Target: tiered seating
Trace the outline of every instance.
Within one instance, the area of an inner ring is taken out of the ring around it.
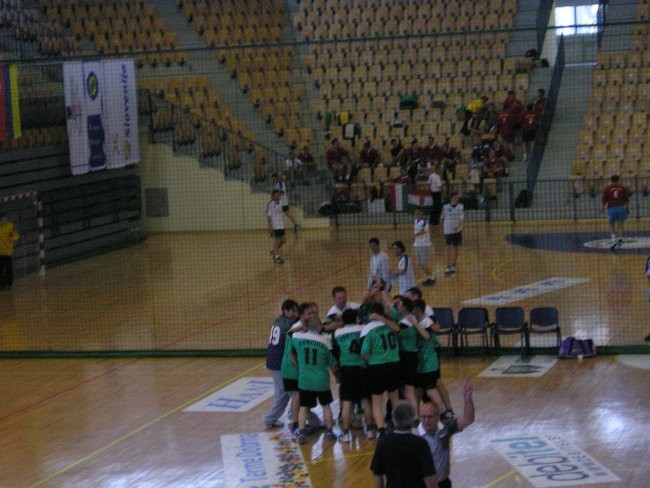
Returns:
[[[378,1],[357,2],[352,7],[342,0],[303,2],[293,21],[305,40],[323,40],[419,33],[446,33],[438,36],[403,39],[354,40],[349,43],[311,44],[303,62],[318,90],[319,97],[313,104],[313,110],[322,120],[326,112],[349,111],[362,126],[362,136],[384,142],[394,137],[425,138],[430,135],[439,139],[444,136],[457,137],[448,130],[457,119],[456,109],[483,93],[500,102],[512,89],[520,100],[528,87],[528,74],[521,60],[504,56],[509,34],[502,32],[480,32],[483,29],[511,27],[516,7],[516,1],[466,2],[425,2],[416,4],[397,2],[389,7]],[[408,94],[417,94],[419,109],[400,110],[400,98]],[[333,127],[333,137],[340,137],[339,128]],[[400,19],[396,27],[392,19]],[[458,31],[474,32],[461,35]],[[451,139],[457,147],[460,141]],[[403,124],[393,124],[397,119]]]
[[[6,141],[0,141],[0,152],[28,149],[29,148],[62,145],[67,144],[68,139],[65,125],[35,129],[29,129],[23,130],[22,137]]]
[[[171,104],[150,104],[145,97],[140,97],[139,108],[140,113],[151,113],[153,131],[174,131],[174,140],[177,145],[191,144],[197,141],[197,128],[200,128],[200,141],[204,156],[218,155],[221,151],[221,141],[227,139],[233,148],[250,150],[254,135],[244,129],[243,123],[233,115],[229,109],[224,107],[218,92],[210,87],[206,76],[173,77],[144,79],[139,80],[139,88],[150,90],[153,95]],[[178,107],[175,111],[172,106]]]
[[[201,0],[192,2],[176,2],[208,46],[242,46],[242,49],[222,49],[217,54],[218,59],[225,64],[232,77],[236,79],[238,86],[260,110],[265,121],[270,124],[277,135],[284,138],[289,146],[294,147],[312,143],[311,131],[304,128],[300,118],[302,102],[305,96],[303,88],[294,83],[292,73],[295,47],[268,47],[268,45],[282,41],[284,20],[286,13],[285,3],[279,0],[254,0],[243,2],[232,0],[210,1]]]
[[[176,45],[175,34],[168,29],[164,20],[157,17],[153,6],[142,1],[128,2],[93,0],[80,0],[73,2],[58,0],[39,0],[39,7],[51,22],[59,22],[69,29],[76,39],[87,38],[91,39],[100,53],[150,53],[135,57],[140,66],[145,63],[155,66],[160,65],[184,64],[187,60],[184,53],[175,51]]]
[[[20,41],[38,41],[41,53],[45,55],[62,55],[71,56],[84,54],[78,42],[62,28],[58,21],[49,22],[41,20],[39,13],[35,9],[25,8],[19,0],[5,0],[0,3],[0,25],[9,28],[14,38]]]
[[[570,177],[575,183],[571,188],[577,195],[585,188],[590,189],[592,196],[610,175],[619,174],[626,185],[632,190],[642,189],[647,194],[650,178],[650,144],[647,137],[650,102],[650,50],[640,51],[599,53],[593,79],[593,86],[588,111],[584,118]],[[637,182],[641,183],[641,188],[636,188]]]

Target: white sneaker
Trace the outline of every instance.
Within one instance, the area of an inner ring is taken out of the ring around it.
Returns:
[[[352,441],[352,435],[348,429],[338,436],[338,440],[342,442],[348,442]]]

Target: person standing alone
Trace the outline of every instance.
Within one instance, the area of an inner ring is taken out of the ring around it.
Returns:
[[[603,207],[603,211],[607,213],[611,236],[610,250],[614,251],[622,246],[623,242],[623,229],[624,223],[628,216],[628,205],[629,201],[627,189],[619,180],[618,174],[610,177],[610,183],[606,185],[602,193],[601,200]]]
[[[10,222],[6,213],[2,212],[0,215],[0,290],[10,290],[13,284],[13,251],[14,245],[19,239],[19,235],[15,229],[13,224]]]

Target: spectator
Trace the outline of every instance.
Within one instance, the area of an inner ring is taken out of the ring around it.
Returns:
[[[441,148],[434,142],[434,138],[431,136],[429,136],[426,145],[422,149],[422,157],[428,164],[432,166],[436,163],[440,162],[442,154],[441,153]]]
[[[471,157],[468,167],[469,170],[468,175],[468,180],[471,186],[470,191],[477,193],[481,193],[482,188],[483,172],[483,162],[481,158],[479,153]]]
[[[494,178],[503,176],[507,175],[504,159],[502,157],[498,156],[495,149],[491,147],[489,151],[488,156],[484,161],[483,167],[484,173],[485,178]]]
[[[432,456],[426,441],[410,432],[415,418],[415,408],[406,401],[397,401],[394,407],[392,415],[395,430],[379,439],[370,465],[374,476],[374,487],[379,488],[384,488],[384,476],[387,481],[386,487],[435,488],[437,484]]]
[[[369,167],[374,172],[375,167],[379,165],[380,161],[380,156],[379,152],[376,148],[372,146],[370,141],[366,140],[363,145],[362,149],[359,156],[359,160],[360,166]]]
[[[408,184],[412,181],[408,172],[407,168],[403,166],[401,166],[399,170],[399,175],[398,175],[391,179],[391,182],[396,183]]]
[[[515,114],[519,114],[523,109],[524,107],[522,102],[516,98],[515,91],[511,90],[507,92],[507,96],[502,105],[502,111],[514,112]]]
[[[297,154],[296,158],[302,163],[303,171],[305,178],[308,179],[317,176],[317,169],[315,159],[308,145],[305,145],[302,150],[302,151]]]
[[[534,142],[537,128],[539,122],[540,112],[538,112],[534,109],[534,105],[532,103],[527,106],[525,111],[521,115],[520,123],[522,130],[522,142],[524,147],[523,160],[526,161],[531,149],[532,143]]]
[[[503,110],[499,115],[497,121],[497,126],[500,137],[504,147],[506,156],[508,160],[514,159],[515,124],[515,114],[512,112]]]
[[[470,135],[470,132],[467,126],[468,123],[473,114],[481,110],[488,100],[488,96],[483,95],[479,98],[474,100],[467,105],[464,110],[464,121],[463,125],[461,129],[461,133],[465,135]]]
[[[345,149],[339,145],[338,139],[333,139],[330,147],[326,153],[326,159],[328,167],[331,171],[336,173],[339,167],[345,163],[350,163],[350,159],[349,152]]]
[[[289,176],[289,181],[294,184],[303,179],[303,165],[301,161],[297,159],[295,151],[291,150],[285,162],[285,167],[286,171]]]
[[[14,226],[9,220],[6,213],[0,211],[0,290],[11,290],[13,283],[13,253],[14,245],[19,239],[19,235]]]
[[[393,138],[390,142],[391,147],[390,150],[391,157],[390,166],[403,166],[406,161],[406,152],[400,140]]]
[[[538,89],[536,97],[532,101],[533,106],[533,110],[538,113],[540,118],[544,110],[546,102],[545,90],[541,88]]]

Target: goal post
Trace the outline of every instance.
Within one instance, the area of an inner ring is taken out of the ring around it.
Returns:
[[[17,277],[36,272],[43,276],[45,272],[45,238],[43,212],[43,205],[38,191],[26,192],[0,196],[0,212],[5,212],[15,227],[20,236],[20,240],[15,244],[13,264],[14,272]]]

